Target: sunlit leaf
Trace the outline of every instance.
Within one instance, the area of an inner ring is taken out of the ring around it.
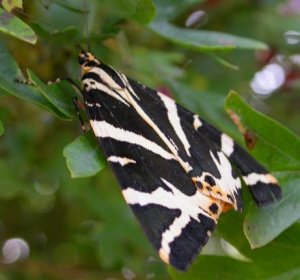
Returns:
[[[35,44],[37,40],[37,38],[33,30],[25,23],[14,15],[7,12],[1,8],[0,9],[0,32],[2,32],[6,34],[17,38],[21,40],[31,44]]]
[[[212,31],[195,30],[184,28],[180,28],[173,25],[169,23],[162,21],[156,21],[150,24],[150,28],[155,32],[166,39],[171,41],[174,43],[184,47],[198,51],[202,51],[206,52],[213,51],[226,51],[238,48],[241,49],[265,49],[268,47],[263,43],[255,40],[224,33]]]
[[[225,107],[231,116],[235,121],[243,134],[251,134],[254,140],[253,148],[251,150],[254,156],[256,157],[272,170],[299,170],[300,166],[300,141],[297,136],[282,125],[266,116],[258,112],[253,109],[241,99],[237,93],[231,92],[227,98]]]
[[[11,12],[14,8],[17,8],[22,9],[23,7],[23,5],[22,0],[2,0],[2,5],[7,12]]]
[[[63,154],[66,159],[67,165],[71,173],[71,178],[87,177],[94,176],[105,167],[104,161],[100,154],[99,145],[93,141],[93,134],[87,135],[82,135],[75,140],[64,148]]]

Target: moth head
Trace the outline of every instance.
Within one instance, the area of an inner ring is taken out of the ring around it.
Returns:
[[[91,52],[87,52],[81,51],[78,57],[78,61],[81,66],[83,74],[89,71],[92,68],[101,64],[95,57],[95,56],[90,53]]]

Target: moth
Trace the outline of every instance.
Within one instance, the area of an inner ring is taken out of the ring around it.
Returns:
[[[180,270],[186,270],[213,233],[221,213],[230,209],[242,211],[241,180],[248,187],[257,206],[264,206],[281,198],[281,190],[275,177],[269,173],[229,136],[213,127],[197,115],[176,104],[174,100],[159,92],[128,78],[124,74],[105,64],[88,52],[80,52],[79,59],[82,75],[82,94],[93,132],[98,139],[108,161],[121,187],[123,196],[139,221],[147,236],[162,260]]]

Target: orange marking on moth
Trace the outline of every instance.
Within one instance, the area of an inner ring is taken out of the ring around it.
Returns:
[[[218,217],[222,211],[226,212],[230,210],[235,208],[236,204],[233,197],[229,194],[225,193],[218,185],[211,185],[205,181],[201,180],[200,182],[199,179],[193,176],[192,180],[199,191],[203,194],[211,198],[212,199],[212,203],[216,201],[218,201],[218,206],[222,203],[224,204],[225,210],[223,211],[223,207],[219,207],[220,208],[217,214],[218,215],[210,215],[214,218],[218,218]]]
[[[278,184],[278,182],[276,178],[271,174],[267,174],[266,177],[269,182],[273,184]]]
[[[223,199],[228,200],[226,195],[219,186],[215,185],[211,185],[205,181],[199,181],[199,179],[195,177],[193,177],[192,180],[198,189],[204,194],[208,196],[213,196],[213,197],[218,199],[222,198]]]
[[[87,73],[92,69],[92,67],[84,66],[82,66],[81,69],[81,74],[82,76]]]
[[[232,205],[228,203],[224,203],[223,206],[222,212],[224,212],[225,213],[234,209],[233,205]]]
[[[159,250],[159,255],[162,260],[166,263],[169,264],[169,255],[162,249]]]

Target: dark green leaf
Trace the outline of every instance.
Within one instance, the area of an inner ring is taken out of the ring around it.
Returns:
[[[113,12],[114,12],[124,17],[129,17],[143,24],[146,24],[150,22],[154,17],[156,12],[155,7],[152,1],[152,0],[119,0],[115,1],[107,1]]]
[[[128,68],[126,70],[127,75],[134,75],[135,79],[143,81],[143,84],[155,87],[157,79],[177,79],[184,76],[185,72],[180,65],[185,62],[185,58],[183,54],[176,52],[162,52],[153,50],[150,54],[146,49],[142,48],[133,49],[134,55],[133,53],[134,58],[132,66],[132,69]],[[149,69],[149,64],[151,66]]]
[[[0,77],[7,79],[5,80],[10,80],[12,81],[17,78],[20,77],[21,73],[20,68],[19,70],[18,65],[6,48],[3,44],[0,44],[0,62],[1,60],[0,69]]]
[[[0,32],[2,32],[6,34],[17,38],[21,40],[31,44],[35,44],[37,40],[37,38],[34,32],[28,25],[12,14],[11,14],[0,8]]]
[[[29,70],[27,70],[29,79],[33,82],[39,92],[52,104],[63,114],[65,115],[65,118],[71,118],[75,113],[75,109],[72,100],[73,97],[76,96],[75,91],[66,81],[62,81],[54,83],[47,85],[42,82],[34,73]]]
[[[62,119],[67,117],[63,114],[44,97],[35,87],[27,85],[21,83],[16,81],[16,79],[24,79],[24,78],[16,62],[9,53],[4,46],[0,44],[0,88],[5,92],[11,94],[20,98],[34,103],[52,112]]]
[[[300,174],[286,173],[278,174],[277,178],[278,178],[283,191],[283,196],[281,200],[277,202],[262,208],[259,208],[253,205],[252,206],[246,216],[244,223],[244,232],[250,243],[252,248],[255,248],[263,246],[271,241],[287,228],[300,219]]]
[[[155,7],[152,1],[153,0],[139,0],[137,3],[136,9],[134,14],[133,14],[132,18],[139,22],[143,24],[146,24],[150,22],[154,17],[156,12]]]
[[[156,6],[157,10],[157,20],[166,21],[166,20],[170,20],[185,12],[186,9],[193,5],[197,3],[198,4],[204,1],[202,0],[184,0],[186,1],[178,0],[165,0],[163,1],[159,0],[155,0],[154,2]]]
[[[68,3],[67,1],[59,0],[54,0],[53,2],[62,7],[70,11],[81,14],[86,13],[88,13],[88,11],[87,11],[83,8],[78,8],[78,7]]]
[[[0,121],[0,134],[1,136],[4,132],[5,131],[2,121]]]
[[[225,280],[246,280],[255,279],[255,275],[254,271],[249,264],[244,262],[233,259],[228,257],[218,256],[200,256],[192,267],[188,272],[180,273],[171,268],[169,270],[173,279],[178,280],[186,280],[184,279],[192,280],[207,279],[212,280],[216,280],[220,279]],[[221,268],[223,269],[216,269],[216,267]]]
[[[231,92],[227,98],[225,108],[234,119],[238,122],[238,126],[243,134],[250,133],[255,139],[254,147],[251,151],[255,157],[256,157],[260,160],[272,170],[299,170],[300,166],[300,141],[297,136],[282,125],[266,116],[254,110],[241,99],[237,93]]]
[[[91,132],[89,135],[82,135],[75,140],[64,148],[63,154],[66,159],[67,165],[71,173],[71,177],[73,178],[88,177],[96,175],[100,171],[106,166],[103,159],[100,155],[99,145],[92,140],[94,137]]]
[[[208,52],[215,51],[226,51],[238,48],[241,49],[267,49],[267,47],[264,43],[251,39],[241,37],[224,33],[211,31],[192,30],[190,29],[177,27],[169,23],[162,21],[157,21],[150,24],[150,28],[155,32],[166,39],[174,43],[184,47],[198,51]]]
[[[42,38],[48,42],[57,43],[63,43],[74,44],[79,43],[79,42],[81,38],[80,33],[77,28],[73,27],[68,27],[62,30],[54,30],[49,28],[49,27],[45,28],[38,24],[33,23],[31,25],[34,30],[39,37]]]

